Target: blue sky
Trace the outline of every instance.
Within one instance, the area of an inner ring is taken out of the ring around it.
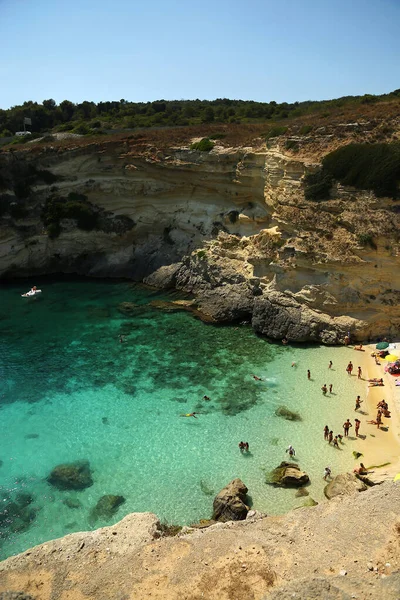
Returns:
[[[349,95],[386,93],[400,87],[400,0],[202,0],[152,0],[145,2],[134,0],[0,0],[0,108],[6,108],[29,100],[40,101],[52,97],[58,102],[68,99],[74,102],[110,100],[152,101],[158,99],[214,99],[220,97],[280,102],[313,99],[326,99]]]

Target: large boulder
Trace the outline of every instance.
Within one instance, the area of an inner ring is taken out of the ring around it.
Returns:
[[[248,489],[242,481],[238,478],[236,478],[220,491],[214,499],[213,504],[213,520],[222,522],[243,520],[246,519],[249,508],[245,502]]]
[[[337,344],[342,342],[345,335],[354,325],[356,321],[348,317],[332,317],[322,312],[310,308],[298,302],[291,294],[270,290],[255,298],[252,320],[252,325],[256,332],[274,339],[281,339],[285,337],[290,341],[302,342],[311,341],[319,341],[325,344]]]
[[[48,483],[60,490],[71,490],[69,489],[81,490],[91,486],[93,483],[89,461],[85,460],[72,463],[59,465],[55,467],[47,478]]]
[[[325,496],[329,499],[338,496],[348,496],[358,492],[367,490],[367,485],[353,474],[351,473],[347,473],[345,474],[340,474],[336,476],[325,486],[324,491]]]
[[[93,510],[91,511],[90,518],[91,521],[95,521],[98,519],[104,519],[108,520],[115,514],[120,505],[125,502],[125,497],[118,495],[103,495],[99,500]]]
[[[299,488],[309,483],[309,477],[306,472],[301,471],[299,466],[295,463],[291,463],[283,461],[278,467],[266,475],[266,483],[281,487],[292,487]]]
[[[252,289],[252,287],[246,283],[240,283],[236,284],[230,284],[222,285],[213,289],[206,289],[197,294],[197,301],[200,312],[208,315],[218,322],[228,322],[246,320],[250,319],[252,313],[255,293],[259,292],[259,288]]]

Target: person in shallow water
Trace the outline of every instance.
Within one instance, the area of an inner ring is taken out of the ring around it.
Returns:
[[[196,415],[200,413],[193,412],[192,413],[182,414],[179,416],[184,417],[192,417],[197,418]]]
[[[255,379],[257,381],[262,381],[262,378],[255,375],[252,375],[253,379]]]
[[[352,375],[353,365],[351,361],[347,364],[346,370],[348,374],[348,375]]]
[[[345,437],[348,437],[350,427],[352,427],[352,425],[349,419],[347,419],[347,421],[343,424],[344,434]]]
[[[212,400],[209,398],[211,397],[209,397],[206,395],[204,395],[203,398],[203,400],[208,401]]]
[[[286,453],[288,453],[291,459],[292,458],[296,455],[296,453],[294,447],[292,445],[288,445],[290,446],[286,449]]]
[[[326,481],[329,476],[330,479],[331,475],[331,471],[330,467],[326,466],[324,470],[324,474],[323,479]]]

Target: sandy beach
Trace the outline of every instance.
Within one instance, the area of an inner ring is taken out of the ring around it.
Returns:
[[[380,364],[376,364],[375,359],[371,354],[376,352],[375,344],[363,346],[366,352],[356,351],[349,345],[349,358],[354,364],[353,377],[357,377],[357,367],[361,365],[364,388],[359,390],[362,402],[360,411],[354,411],[354,418],[359,418],[361,422],[360,431],[360,437],[357,441],[357,450],[363,454],[355,464],[357,467],[360,461],[368,468],[373,467],[374,472],[373,481],[377,480],[391,478],[400,471],[400,388],[395,385],[397,378],[385,372],[385,366],[389,363],[383,359],[379,360]],[[383,398],[387,401],[391,418],[382,417],[382,424],[380,429],[375,425],[366,422],[377,418],[377,405]],[[368,387],[368,381],[372,378],[383,378],[384,386]],[[400,344],[396,344],[397,348],[392,353],[400,356]]]

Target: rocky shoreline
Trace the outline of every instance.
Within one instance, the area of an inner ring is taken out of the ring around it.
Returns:
[[[28,594],[35,600],[45,600],[123,597],[186,600],[230,600],[234,598],[284,600],[295,597],[301,600],[327,599],[398,600],[400,589],[400,526],[397,508],[400,501],[400,485],[388,481],[361,492],[354,486],[343,487],[341,495],[317,506],[299,509],[279,517],[269,517],[250,512],[246,521],[218,523],[206,528],[185,528],[174,537],[167,537],[156,516],[149,513],[131,514],[115,525],[87,533],[76,533],[41,545],[0,563],[0,598],[6,600],[27,598],[21,594]],[[367,525],[359,516],[368,516]]]

